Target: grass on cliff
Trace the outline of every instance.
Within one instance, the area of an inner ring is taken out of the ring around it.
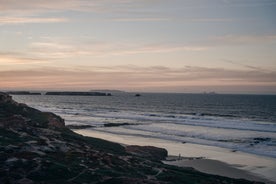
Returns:
[[[88,144],[97,150],[109,153],[119,154],[120,155],[124,155],[126,154],[125,149],[122,145],[101,139],[97,138],[83,136],[72,131],[68,129],[65,129],[61,131],[61,135],[67,142],[80,143]]]
[[[48,118],[47,113],[43,113],[38,110],[35,109],[27,106],[23,104],[16,105],[11,103],[3,103],[5,104],[0,104],[0,119],[3,118],[11,117],[14,115],[20,115],[31,120],[33,122],[39,123],[37,125],[41,127],[46,127],[48,122]]]

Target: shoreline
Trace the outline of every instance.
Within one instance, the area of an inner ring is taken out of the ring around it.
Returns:
[[[1,174],[0,183],[54,183],[58,182],[65,183],[81,183],[85,182],[118,183],[185,183],[188,181],[192,183],[215,183],[228,184],[253,183],[258,183],[256,177],[251,180],[239,179],[204,173],[194,169],[169,165],[161,162],[167,158],[168,152],[173,153],[179,152],[179,157],[188,151],[186,143],[185,148],[176,142],[133,136],[124,136],[109,134],[86,130],[72,131],[65,126],[65,120],[53,113],[49,112],[43,112],[12,100],[12,97],[4,93],[0,93],[0,97],[1,115],[0,119],[1,143],[1,168],[0,166]],[[202,147],[195,148],[190,143],[190,154],[194,156],[198,154],[202,154]],[[185,157],[186,161],[197,160],[206,162],[206,159],[192,157],[192,158]],[[209,148],[209,152],[212,151],[220,152],[214,148]],[[232,172],[224,169],[228,167],[223,166],[224,172]],[[212,165],[220,165],[225,164],[212,161],[217,163]],[[204,165],[210,168],[210,162]],[[212,157],[217,157],[214,153]],[[207,168],[212,173],[213,171]]]
[[[217,166],[222,167],[224,164],[226,170],[230,168],[236,171],[239,171],[245,174],[245,177],[241,177],[246,180],[248,176],[256,177],[258,181],[262,181],[266,183],[272,184],[276,184],[276,159],[274,158],[267,157],[255,155],[238,151],[236,152],[231,152],[233,151],[228,149],[217,147],[186,143],[187,144],[178,143],[171,141],[152,138],[146,138],[130,136],[122,135],[117,135],[109,133],[104,133],[90,129],[82,129],[80,130],[74,130],[75,132],[85,136],[95,137],[107,140],[125,145],[132,145],[147,146],[147,145],[159,147],[168,150],[169,155],[181,155],[181,157],[194,158],[200,157],[205,159],[197,159],[205,161],[198,161],[201,162],[208,162],[207,165],[211,165],[215,162]],[[188,164],[194,164],[194,167],[198,167],[199,169],[203,169],[206,164],[191,162]],[[209,173],[212,174],[217,174],[215,173]]]
[[[253,175],[253,174],[245,170],[240,169],[233,166],[224,162],[216,160],[203,158],[197,157],[199,158],[193,157],[185,157],[185,158],[177,156],[169,156],[166,161],[162,161],[164,164],[187,168],[188,167],[190,167],[196,170],[204,173],[222,176],[238,179],[244,179],[248,180],[253,181],[263,182],[267,184],[276,184],[276,182],[271,181],[267,179],[257,175]]]

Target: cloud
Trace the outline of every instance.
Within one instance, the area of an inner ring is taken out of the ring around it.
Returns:
[[[134,55],[139,54],[163,54],[177,52],[205,52],[213,48],[224,46],[230,46],[252,44],[257,44],[276,41],[276,35],[250,36],[252,35],[232,36],[227,36],[215,37],[211,38],[204,41],[191,43],[187,44],[183,43],[170,42],[158,43],[142,43],[120,42],[116,42],[100,41],[90,37],[80,37],[76,38],[64,37],[43,37],[27,46],[28,50],[23,58],[19,56],[21,63],[25,63],[23,61],[31,60],[33,58],[38,61],[39,59],[44,60],[50,60],[72,58],[80,56],[97,57],[122,56]],[[251,69],[260,69],[253,66],[247,66],[243,65],[243,67]],[[222,59],[223,61],[234,64],[238,64],[236,62],[229,60]],[[24,58],[27,54],[29,58]],[[3,61],[3,55],[2,58]]]
[[[122,49],[118,52],[114,52],[113,54],[115,55],[130,54],[152,53],[164,53],[181,51],[186,52],[186,51],[190,51],[194,52],[207,50],[208,49],[207,47],[195,46],[191,46],[183,44],[174,44],[166,43],[168,44],[156,43],[158,44],[153,44],[135,45],[136,46],[128,45],[124,45]]]
[[[157,18],[153,17],[141,17],[139,18],[114,18],[110,19],[111,21],[118,22],[160,22],[173,20],[169,18],[159,18],[155,17]]]
[[[115,55],[116,56],[123,55],[146,54],[162,53],[179,52],[199,52],[206,51],[213,48],[224,46],[234,46],[249,45],[267,43],[271,43],[276,42],[276,35],[223,35],[225,36],[210,37],[209,39],[203,40],[199,42],[181,43],[172,42],[160,43],[141,43],[119,42],[114,42],[102,41],[96,40],[92,38],[78,38],[78,41],[74,38],[45,37],[40,40],[36,42],[31,43],[30,48],[32,51],[40,57],[58,58],[70,58],[75,56],[86,55],[84,56],[102,57]]]
[[[180,20],[183,20],[181,21],[188,22],[230,22],[237,21],[236,19],[224,18],[185,18]]]
[[[227,45],[236,45],[249,44],[264,43],[271,42],[275,42],[276,40],[276,35],[225,35],[223,36],[219,36],[210,38],[210,43],[216,44]]]
[[[15,87],[39,89],[83,89],[100,88],[123,89],[131,90],[161,88],[164,90],[169,89],[179,89],[188,86],[197,86],[197,88],[209,86],[250,86],[261,89],[265,86],[269,86],[276,91],[276,71],[268,72],[263,71],[241,70],[232,70],[220,68],[209,68],[188,66],[180,69],[159,66],[147,67],[140,67],[133,65],[126,65],[124,66],[96,67],[62,68],[40,68],[28,70],[24,70],[0,71],[0,77],[2,81],[0,85],[1,88],[8,88]]]
[[[257,0],[223,0],[221,1],[225,4],[224,5],[228,6],[241,7],[250,7],[263,6],[267,6],[276,5],[276,2],[273,0],[265,0],[261,1]]]
[[[275,34],[263,35],[253,35],[250,34],[246,35],[229,35],[215,36],[211,36],[205,39],[203,39],[199,41],[190,42],[189,45],[191,47],[205,48],[206,50],[209,49],[226,46],[241,46],[256,45],[265,44],[276,43],[276,36]]]
[[[34,13],[43,12],[54,11],[71,10],[75,10],[79,9],[83,6],[85,1],[81,0],[80,1],[76,0],[66,0],[66,2],[59,0],[46,0],[48,1],[40,0],[26,0],[22,1],[10,0],[8,1],[4,0],[0,0],[1,5],[0,9],[2,13],[9,13],[13,12],[22,13]]]
[[[231,18],[212,17],[214,18],[199,17],[191,18],[177,18],[170,15],[170,9],[162,9],[162,6],[170,5],[167,1],[163,0],[89,0],[65,0],[67,1],[59,0],[26,0],[22,1],[12,0],[0,0],[0,16],[3,15],[10,17],[13,19],[20,19],[18,18],[13,18],[12,15],[19,15],[25,17],[27,23],[38,23],[38,20],[32,19],[27,17],[50,13],[75,11],[80,12],[99,13],[103,14],[105,18],[102,18],[101,21],[105,21],[105,20],[117,22],[160,22],[177,20],[175,21],[194,22],[226,22],[239,21]],[[202,1],[191,1],[187,0],[180,2],[176,1],[171,2],[175,4],[179,3],[179,7],[187,8],[191,7],[194,8],[211,7],[237,5],[241,5],[241,3],[229,1],[223,2],[211,1],[207,3]],[[60,22],[69,21],[61,18],[57,20],[49,18],[49,20],[45,19],[40,22]],[[21,19],[14,22],[23,22]],[[250,5],[249,1],[243,3]],[[262,5],[271,3],[258,3]],[[107,17],[108,13],[113,13],[108,16]]]
[[[0,0],[1,8],[0,6],[0,11],[4,13],[9,13],[14,12],[26,14],[31,14],[47,12],[73,11],[81,11],[100,12],[115,11],[119,12],[124,10],[125,11],[130,11],[130,9],[134,9],[142,6],[157,2],[157,0],[141,0],[137,1],[133,0],[115,0],[117,1],[111,0],[65,0],[67,1],[59,0],[26,0],[22,1],[12,0]]]
[[[159,22],[176,20],[188,22],[226,22],[235,21],[234,19],[222,18],[178,18],[168,17],[168,11],[164,17],[164,10],[160,9],[155,9],[161,4],[166,5],[167,2],[163,0],[138,0],[140,1],[132,0],[67,0],[66,1],[60,0],[49,0],[45,1],[41,0],[26,0],[22,1],[10,0],[8,1],[4,0],[0,0],[1,7],[0,8],[0,14],[12,15],[17,14],[26,16],[57,12],[74,11],[82,12],[99,13],[105,13],[103,14],[113,13],[111,18],[102,18],[102,21],[107,20],[107,21],[122,22]],[[188,3],[184,1],[180,4],[184,7],[188,4],[194,4],[199,5],[196,3]],[[31,21],[37,21],[33,20],[28,20]],[[113,16],[116,15],[116,18]]]
[[[0,52],[0,65],[16,65],[35,64],[48,63],[49,61],[45,59],[36,57],[28,56],[25,55],[25,54],[13,52]]]
[[[128,18],[130,17],[125,17],[123,18],[113,18],[109,19],[109,21],[120,22],[162,22],[173,21],[190,22],[230,22],[237,21],[239,20],[227,18],[177,18],[169,17],[165,18],[159,17],[136,17]]]
[[[185,52],[196,52],[203,51],[208,49],[207,47],[199,46],[191,46],[183,44],[169,43],[147,43],[143,44],[139,43],[129,43],[115,42],[98,41],[93,39],[85,38],[81,39],[77,41],[69,38],[53,38],[47,37],[38,42],[34,42],[29,46],[32,52],[41,57],[46,57],[55,59],[68,58],[81,55],[99,57],[109,56],[116,55],[131,55],[135,54],[156,53],[165,53],[182,51]]]
[[[0,23],[4,24],[13,23],[37,23],[42,22],[46,23],[53,22],[64,22],[69,20],[62,18],[31,18],[34,16],[38,16],[45,15],[68,12],[74,11],[76,12],[95,13],[104,15],[102,18],[97,17],[97,20],[105,21],[124,22],[153,22],[166,21],[171,20],[165,17],[160,17],[160,12],[153,11],[158,3],[164,0],[138,0],[140,1],[132,0],[65,0],[67,1],[59,0],[26,0],[22,1],[10,0],[8,1],[4,0],[0,0],[0,17],[2,16]],[[15,14],[19,17],[14,17]]]
[[[35,42],[31,43],[30,48],[36,56],[44,58],[45,57],[49,58],[50,59],[54,59],[69,58],[79,54],[77,53],[82,49],[75,47],[77,48],[75,48],[73,43],[69,44],[71,43],[64,44],[66,43],[54,42],[49,41],[47,42]]]
[[[43,18],[27,17],[0,17],[0,25],[13,24],[18,24],[35,23],[55,23],[66,22],[69,20],[65,18]]]
[[[221,60],[227,63],[229,63],[243,67],[251,70],[264,71],[270,71],[261,67],[254,66],[245,64],[243,64],[240,62],[233,61],[228,59],[223,59]]]

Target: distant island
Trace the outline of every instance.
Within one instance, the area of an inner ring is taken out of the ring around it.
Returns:
[[[8,94],[15,95],[41,95],[41,93],[37,92],[22,91],[11,91],[7,92]]]
[[[94,92],[75,92],[69,91],[66,91],[62,92],[46,92],[45,95],[53,95],[68,96],[111,96],[111,93]]]
[[[213,91],[209,92],[204,92],[201,94],[208,95],[216,95],[217,93]]]
[[[90,92],[96,92],[109,93],[128,93],[126,91],[118,90],[103,89],[96,89],[94,90],[90,90]]]

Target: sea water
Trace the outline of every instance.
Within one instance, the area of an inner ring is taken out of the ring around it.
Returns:
[[[15,100],[29,105],[40,110],[53,112],[65,119],[66,124],[90,125],[94,127],[85,130],[100,134],[105,134],[117,136],[130,136],[132,139],[149,138],[184,144],[188,143],[226,148],[234,152],[239,151],[269,157],[276,158],[276,95],[234,95],[212,94],[171,94],[149,93],[142,93],[140,97],[135,97],[135,94],[129,93],[117,93],[112,96],[60,96],[34,95],[30,96],[16,95],[12,96]],[[107,125],[113,124],[115,126],[104,126]]]

